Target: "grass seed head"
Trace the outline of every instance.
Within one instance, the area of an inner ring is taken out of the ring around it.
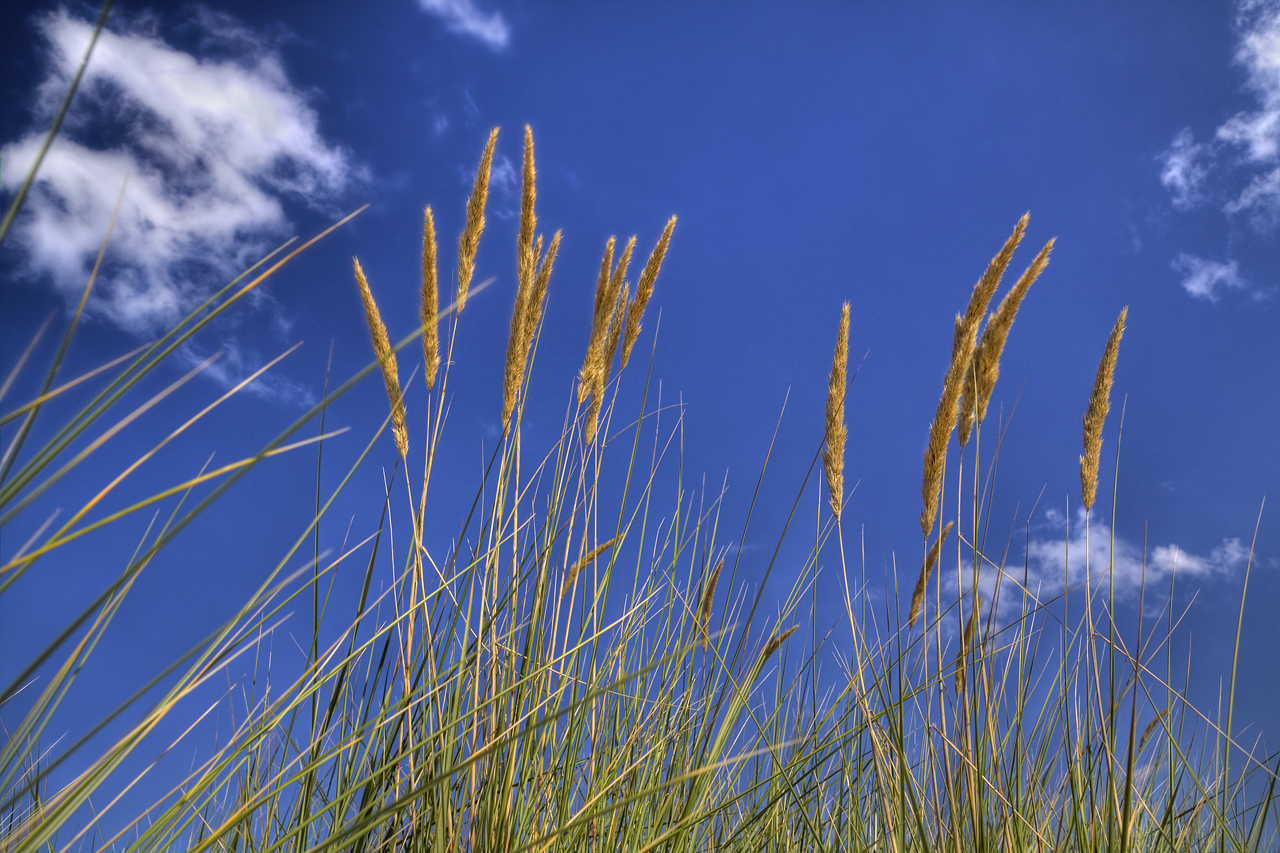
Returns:
[[[951,360],[944,378],[943,390],[929,433],[929,439],[924,456],[922,487],[923,508],[920,519],[922,531],[927,539],[931,533],[938,506],[939,495],[946,462],[947,446],[958,421],[960,398],[976,345],[978,328],[1013,253],[1022,238],[1030,214],[1024,214],[1001,249],[992,259],[971,293],[971,298],[964,314],[957,315]]]
[[[652,252],[638,281],[634,302],[630,306],[627,312],[626,332],[623,345],[621,365],[625,367],[629,360],[629,356],[641,330],[641,322],[645,309],[650,298],[676,222],[676,217],[672,215]]]
[[[845,421],[845,400],[847,391],[848,345],[850,310],[849,302],[844,302],[830,375],[825,414],[825,436],[823,456],[824,468],[829,489],[829,501],[834,514],[838,519],[842,509],[844,454],[847,432]]]
[[[959,424],[959,442],[961,447],[966,446],[973,427],[983,422],[999,373],[999,361],[1010,330],[1022,302],[1031,286],[1047,266],[1054,241],[1050,239],[1002,300],[986,324],[976,349],[962,388],[961,414]]]
[[[908,622],[909,627],[913,627],[916,619],[922,608],[928,582],[939,557],[941,548],[944,544],[952,527],[954,522],[948,522],[940,533],[938,538],[931,547],[927,555],[911,598]]]
[[[1084,452],[1080,459],[1080,470],[1082,489],[1082,497],[1086,510],[1091,510],[1095,502],[1103,428],[1109,409],[1109,401],[1120,342],[1124,332],[1127,316],[1127,306],[1121,311],[1109,337],[1098,367],[1093,388],[1086,413],[1083,418],[1083,442]]]
[[[424,219],[422,253],[422,277],[420,315],[423,327],[422,338],[424,357],[425,380],[429,390],[433,387],[440,364],[438,322],[438,298],[437,249],[432,211],[428,205],[424,212]]]
[[[612,235],[607,241],[597,284],[594,301],[592,323],[583,365],[579,377],[578,400],[580,406],[592,392],[595,386],[595,374],[600,365],[597,364],[596,343],[606,332],[613,304],[608,302],[609,286],[611,278],[612,260],[616,239]]]
[[[467,220],[459,241],[457,308],[459,313],[464,309],[468,288],[474,273],[474,264],[479,240],[485,224],[484,212],[486,203],[493,154],[499,129],[495,127],[490,134],[477,171],[472,193],[467,206]]]
[[[517,267],[519,286],[525,289],[531,287],[535,272],[536,257],[533,246],[536,223],[535,205],[536,194],[533,140],[531,128],[526,124],[525,131],[523,166],[523,185],[521,203],[521,213],[518,231],[517,246]]]
[[[398,368],[396,358],[392,352],[388,336],[359,260],[353,257],[354,275],[359,288],[375,354],[379,361],[391,410],[393,436],[399,453],[403,459],[407,454],[407,430],[404,403],[398,376]]]
[[[569,592],[581,571],[613,546],[622,537],[619,535],[599,545],[576,562],[566,575],[561,594],[561,598],[565,597]]]
[[[760,657],[759,668],[762,669],[773,654],[776,653],[788,637],[798,629],[799,625],[793,625],[781,634],[772,639],[762,652]]]
[[[723,557],[715,566],[707,580],[699,611],[699,622],[702,638],[702,649],[705,654],[709,644],[709,620],[714,600],[714,595],[717,583],[725,562]]]

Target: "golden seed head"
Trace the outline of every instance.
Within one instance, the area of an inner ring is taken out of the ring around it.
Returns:
[[[960,447],[966,445],[973,427],[984,420],[994,387],[999,376],[999,361],[1010,330],[1022,302],[1031,286],[1047,266],[1055,240],[1050,239],[1002,300],[988,321],[974,354],[970,369],[964,381],[959,433]]]
[[[850,310],[849,302],[844,302],[830,375],[825,414],[825,444],[823,454],[824,468],[829,489],[829,500],[834,515],[839,518],[842,509],[844,452],[847,435],[845,420],[845,399],[847,391],[848,345]]]
[[[599,545],[580,559],[572,566],[567,574],[562,588],[561,597],[565,597],[571,589],[577,577],[583,569],[609,549],[622,537],[619,535]]]
[[[973,289],[969,303],[963,316],[957,315],[951,360],[944,378],[944,387],[930,430],[928,443],[924,455],[922,494],[924,507],[921,514],[921,528],[927,540],[931,532],[937,511],[949,440],[958,422],[960,398],[976,347],[978,329],[1001,278],[1025,230],[1030,214],[1024,214],[999,252],[992,258],[986,270]]]
[[[1087,410],[1083,419],[1083,439],[1084,453],[1080,458],[1082,497],[1086,510],[1091,510],[1095,503],[1103,428],[1109,409],[1109,400],[1120,342],[1124,332],[1127,316],[1127,305],[1121,312],[1108,339],[1102,358],[1099,364]]]
[[[493,154],[499,129],[495,127],[490,134],[478,168],[472,194],[467,206],[467,220],[459,242],[457,310],[459,313],[464,309],[469,285],[474,273],[474,264],[479,240],[485,224],[484,212],[486,203]]]
[[[425,380],[429,390],[433,387],[440,364],[438,322],[438,298],[437,249],[432,210],[428,205],[424,212],[424,220],[422,254],[422,279],[420,313],[422,324],[422,340],[424,355]]]
[[[613,306],[608,300],[615,238],[611,236],[607,241],[595,293],[592,323],[583,365],[579,377],[578,400],[580,406],[592,392],[595,386],[595,374],[600,365],[596,362],[602,359],[602,350],[597,354],[596,342],[607,332],[607,326]]]
[[[523,169],[523,187],[521,203],[521,213],[517,241],[517,271],[520,288],[530,288],[535,272],[534,267],[537,260],[533,246],[536,223],[535,204],[536,196],[533,139],[531,129],[527,124],[525,130]]]
[[[946,540],[954,522],[948,522],[940,533],[938,538],[931,547],[927,555],[911,598],[908,622],[909,627],[913,627],[917,617],[922,609],[928,582],[940,555],[940,551]]]
[[[709,644],[709,620],[714,600],[714,595],[717,583],[725,562],[723,558],[715,565],[707,581],[699,610],[699,624],[702,636],[702,649],[705,654]]]
[[[601,384],[607,384],[608,378],[626,320],[628,308],[628,301],[630,289],[628,284],[624,282],[623,286],[616,299],[613,313],[610,320],[604,354]]]
[[[397,359],[392,351],[386,331],[359,260],[353,257],[354,273],[361,297],[376,357],[379,361],[391,410],[393,436],[399,453],[403,459],[407,454],[407,432],[405,411],[401,389],[398,378]]]
[[[637,284],[635,299],[627,311],[627,322],[621,361],[622,367],[626,366],[629,356],[641,330],[641,322],[647,303],[652,295],[657,276],[669,244],[670,238],[676,222],[676,216],[671,216],[657,244],[651,254]]]
[[[781,634],[772,639],[763,651],[760,657],[759,668],[762,669],[769,659],[782,645],[785,640],[793,633],[797,630],[799,626],[792,626]]]

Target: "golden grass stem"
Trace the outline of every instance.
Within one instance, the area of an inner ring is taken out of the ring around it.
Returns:
[[[1120,342],[1124,332],[1127,316],[1127,306],[1121,311],[1109,337],[1097,370],[1095,381],[1086,412],[1083,418],[1083,442],[1084,452],[1080,458],[1080,470],[1083,503],[1087,511],[1095,504],[1103,427],[1109,410],[1109,400]]]
[[[911,598],[908,621],[909,627],[913,627],[916,619],[921,611],[928,582],[930,578],[934,567],[937,563],[941,550],[955,522],[948,522],[943,529],[927,554]]]
[[[960,646],[957,652],[955,667],[955,689],[957,697],[963,696],[966,684],[967,656],[973,645],[975,632],[984,598],[979,595],[976,606],[966,622]]]
[[[829,489],[829,500],[834,515],[839,518],[842,510],[844,455],[847,433],[845,421],[845,400],[847,391],[848,345],[850,313],[850,305],[846,301],[843,306],[830,375],[825,414],[825,435],[823,457],[824,469]]]
[[[476,254],[480,237],[485,225],[485,209],[491,170],[492,159],[499,128],[494,128],[490,134],[477,171],[472,193],[467,206],[467,219],[459,241],[457,308],[459,314],[464,308],[470,283],[474,273]]]
[[[424,211],[422,255],[422,278],[420,312],[423,327],[422,338],[424,357],[424,377],[429,390],[433,388],[440,364],[438,323],[439,313],[438,301],[437,248],[432,210],[428,205]]]
[[[653,293],[654,285],[666,252],[677,218],[673,215],[670,219],[651,254],[638,281],[634,300],[629,307],[626,315],[627,321],[621,359],[621,364],[625,369],[629,356],[641,330],[641,323],[647,304]]]
[[[379,361],[391,410],[393,436],[399,453],[403,459],[407,454],[407,433],[405,411],[398,375],[398,368],[395,355],[392,351],[386,330],[362,268],[357,258],[353,258],[354,274],[360,293],[376,357]]]

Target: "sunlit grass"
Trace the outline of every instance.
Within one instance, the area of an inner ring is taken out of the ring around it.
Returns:
[[[134,504],[111,506],[113,490],[185,425],[138,459],[111,459],[121,472],[59,525],[26,518],[34,503],[93,453],[111,454],[109,439],[196,372],[190,372],[139,406],[124,395],[165,368],[176,349],[308,245],[263,259],[162,337],[99,374],[88,403],[63,413],[55,382],[77,315],[33,402],[6,404],[0,522],[38,531],[0,554],[0,595],[73,543],[140,509],[163,509],[115,580],[3,689],[5,731],[0,756],[0,850],[80,849],[164,850],[775,851],[1250,851],[1276,848],[1278,762],[1232,741],[1234,670],[1225,715],[1192,708],[1169,643],[1177,613],[1116,625],[1113,589],[1090,584],[1070,591],[1026,588],[986,510],[997,429],[977,417],[963,449],[950,443],[964,394],[991,395],[968,369],[1000,270],[957,341],[924,488],[938,490],[921,554],[954,526],[935,570],[924,572],[920,617],[910,611],[915,571],[885,600],[868,594],[861,551],[843,537],[843,396],[847,389],[847,312],[839,327],[824,436],[814,435],[814,462],[782,530],[757,531],[684,483],[680,418],[656,403],[642,357],[624,371],[675,220],[667,226],[630,302],[626,262],[606,251],[580,384],[564,403],[529,396],[555,242],[535,234],[530,136],[505,387],[504,435],[472,493],[433,493],[430,475],[441,453],[457,452],[445,429],[460,312],[432,305],[436,338],[373,339],[380,358],[323,393],[323,399],[252,457],[179,481]],[[386,418],[333,490],[313,480],[316,514],[236,614],[118,709],[103,709],[99,727],[58,739],[51,726],[79,673],[146,565],[237,480],[275,455],[324,444],[346,392],[378,371],[391,395]],[[251,670],[234,722],[159,802],[123,815],[114,806],[135,780],[121,766],[166,723],[205,737],[194,696],[216,677]],[[395,445],[400,461],[371,515],[380,519],[338,554],[321,553],[316,530],[374,449]],[[260,646],[289,610],[310,604],[313,627],[302,672],[270,674]],[[420,426],[398,437],[403,381],[393,359],[411,363],[419,344],[443,356],[431,390],[412,401]],[[764,578],[744,578],[734,546],[750,531],[777,543]],[[820,637],[813,626],[816,587],[844,602],[848,631]],[[525,412],[563,406],[563,429],[544,446],[522,440]],[[768,585],[784,539],[810,542],[788,591]],[[321,604],[322,589],[338,566],[362,566],[360,597]],[[431,541],[421,519],[439,505],[464,520],[448,541]],[[474,263],[483,205],[468,227],[459,266]],[[30,448],[31,424],[47,408],[63,419]],[[134,721],[105,749],[94,736],[123,717]],[[392,555],[395,584],[379,595],[373,580]],[[413,535],[392,554],[388,532],[395,523]],[[187,422],[212,416],[250,377]],[[816,497],[828,506],[809,527],[807,508]]]

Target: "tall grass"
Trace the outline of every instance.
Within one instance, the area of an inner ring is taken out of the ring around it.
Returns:
[[[913,595],[869,596],[860,554],[844,542],[842,521],[849,305],[840,316],[823,436],[814,436],[814,460],[763,578],[746,578],[714,500],[709,510],[681,479],[679,430],[652,400],[649,373],[625,373],[676,222],[666,223],[633,293],[626,277],[634,236],[614,262],[614,239],[606,245],[582,369],[555,440],[531,447],[521,432],[526,411],[556,405],[529,396],[558,237],[536,233],[533,137],[526,127],[516,294],[501,392],[504,433],[472,495],[431,492],[432,470],[442,451],[461,308],[484,287],[472,285],[495,135],[484,151],[459,248],[455,302],[440,307],[440,257],[430,207],[424,219],[422,328],[391,342],[377,312],[377,286],[354,263],[376,357],[253,455],[107,512],[108,497],[143,461],[243,388],[251,376],[146,453],[59,526],[48,525],[0,558],[0,595],[65,547],[149,506],[169,514],[144,537],[118,577],[6,685],[0,769],[0,850],[387,851],[1094,851],[1269,850],[1277,844],[1276,758],[1255,756],[1233,740],[1232,721],[1196,711],[1175,682],[1170,611],[1157,624],[1116,625],[1113,588],[1091,583],[1044,597],[1001,547],[988,548],[992,443],[982,426],[1016,307],[1049,260],[1047,245],[982,330],[990,302],[1028,223],[1025,216],[977,285],[957,328],[924,466],[923,562]],[[91,730],[42,753],[55,714],[145,566],[240,478],[273,456],[327,441],[325,420],[344,394],[376,370],[388,389],[388,415],[335,488],[324,491],[317,473],[314,517],[237,613]],[[155,342],[109,367],[117,373],[34,448],[25,445],[35,418],[81,378],[54,387],[60,361],[50,364],[41,395],[2,416],[21,425],[4,449],[0,523],[26,522],[33,500],[198,371],[191,371],[139,406],[124,395],[161,371],[176,349],[307,246],[278,259],[273,252]],[[154,805],[116,815],[134,781],[123,766],[166,723],[199,724],[191,698],[216,677],[251,660],[254,674],[233,728]],[[379,523],[340,555],[321,554],[316,530],[372,450],[392,439],[399,462],[380,502]],[[288,608],[312,600],[313,634],[302,672],[270,678],[258,648]],[[792,589],[777,597],[767,582],[819,470],[831,511],[818,517]],[[1086,426],[1082,489],[1091,508],[1119,330],[1107,347]],[[347,560],[363,564],[362,591],[341,617],[320,606],[320,587]],[[813,585],[843,597],[850,634],[822,639],[811,629]],[[428,390],[409,429],[401,367],[422,346]],[[412,532],[409,552],[396,555],[393,585],[379,596],[372,579],[387,560],[389,527],[397,517]],[[431,540],[423,520],[441,504],[465,517],[448,544]],[[125,733],[102,749],[94,736],[129,712]],[[676,493],[662,492],[660,472],[674,467]],[[837,662],[835,682],[819,666]]]

